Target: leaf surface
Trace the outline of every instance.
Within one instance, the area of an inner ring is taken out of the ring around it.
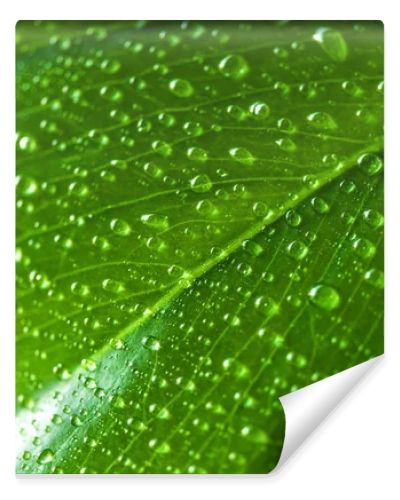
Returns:
[[[18,472],[112,473],[151,472],[267,472],[278,461],[284,435],[284,418],[278,397],[382,352],[383,223],[382,150],[383,45],[381,25],[374,23],[214,23],[22,22],[17,27],[17,359],[18,424],[21,436]]]

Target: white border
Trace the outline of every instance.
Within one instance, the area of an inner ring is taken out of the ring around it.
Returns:
[[[397,311],[400,294],[400,234],[399,230],[400,210],[400,181],[399,136],[400,110],[399,17],[396,13],[396,2],[392,0],[371,1],[327,0],[268,1],[252,0],[236,3],[205,0],[198,2],[167,0],[156,2],[72,0],[63,3],[52,0],[2,1],[0,8],[0,155],[0,284],[1,323],[0,334],[0,482],[3,498],[39,500],[70,498],[75,494],[79,499],[91,494],[97,500],[126,493],[137,498],[201,498],[205,496],[239,498],[246,496],[278,499],[302,499],[399,498],[398,466],[399,434],[400,329]],[[63,479],[54,477],[16,479],[14,473],[14,229],[14,53],[15,49],[14,28],[18,19],[283,19],[381,19],[385,23],[386,99],[386,262],[386,357],[374,372],[328,420],[302,449],[279,473],[268,476],[162,476],[132,476],[118,477],[90,476]]]

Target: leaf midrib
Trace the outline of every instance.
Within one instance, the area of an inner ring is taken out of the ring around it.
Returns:
[[[319,185],[314,189],[310,189],[304,188],[297,192],[297,197],[295,201],[289,200],[279,211],[272,215],[268,221],[264,219],[254,224],[247,230],[228,242],[224,250],[217,255],[207,260],[192,270],[186,275],[184,283],[180,282],[172,288],[148,310],[147,314],[143,315],[126,326],[113,338],[116,340],[123,340],[153,317],[187,289],[192,287],[195,281],[221,262],[228,258],[234,252],[238,249],[244,240],[253,238],[268,226],[281,218],[287,210],[295,207],[305,199],[336,179],[341,177],[348,171],[357,166],[356,160],[360,153],[359,151],[347,162],[342,164],[342,168],[336,172],[334,171],[325,176],[319,178]],[[111,350],[110,345],[106,343],[90,356],[97,362],[104,355]],[[379,153],[383,150],[379,141],[375,144],[362,150],[362,152]]]

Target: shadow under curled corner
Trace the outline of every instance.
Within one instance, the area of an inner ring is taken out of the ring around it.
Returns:
[[[279,398],[285,414],[285,437],[279,462],[269,474],[278,474],[290,458],[319,426],[342,402],[377,365],[383,361],[384,354],[322,380]]]

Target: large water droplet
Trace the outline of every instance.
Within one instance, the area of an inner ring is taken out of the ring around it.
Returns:
[[[328,311],[335,309],[339,306],[340,302],[340,296],[336,289],[330,286],[319,284],[311,289],[308,294],[310,299],[312,303],[321,308]]]
[[[192,147],[188,149],[187,154],[188,159],[195,161],[205,162],[208,158],[208,156],[207,151],[201,148],[197,147]]]
[[[54,459],[54,452],[50,449],[44,449],[40,454],[37,459],[37,462],[40,464],[46,464],[51,463]]]
[[[110,224],[110,226],[113,232],[119,236],[127,236],[130,234],[131,230],[130,226],[127,222],[122,219],[113,219]]]
[[[308,249],[307,245],[300,240],[293,240],[287,247],[287,252],[289,256],[296,260],[301,260],[305,258],[308,253]]]
[[[164,230],[168,229],[169,225],[169,220],[168,216],[163,215],[159,214],[145,214],[141,216],[141,222],[146,225],[154,228]]]
[[[246,61],[242,56],[232,55],[228,55],[221,60],[218,66],[219,69],[222,74],[223,75],[228,78],[241,79],[245,77],[249,71],[248,65]]]
[[[178,97],[185,98],[190,97],[193,93],[194,92],[193,88],[191,84],[188,80],[182,79],[173,79],[169,84],[169,88],[172,93]]]
[[[240,147],[238,148],[231,148],[229,151],[230,156],[236,161],[245,165],[249,166],[253,164],[255,160],[255,159],[251,153],[247,149]]]
[[[347,58],[348,52],[348,48],[346,42],[343,37],[341,33],[337,31],[330,28],[321,27],[323,28],[319,28],[313,36],[314,40],[318,42],[326,53],[333,61],[338,62],[344,62]]]
[[[191,179],[190,184],[192,190],[197,193],[202,193],[210,191],[212,187],[212,182],[208,175],[204,174],[201,174]]]
[[[337,128],[337,124],[331,115],[325,112],[315,112],[308,115],[307,118],[308,122],[314,127],[320,129],[328,130]]]
[[[382,159],[376,155],[371,153],[367,153],[360,156],[357,161],[359,166],[362,168],[367,175],[372,176],[378,173],[382,170],[383,164]]]

